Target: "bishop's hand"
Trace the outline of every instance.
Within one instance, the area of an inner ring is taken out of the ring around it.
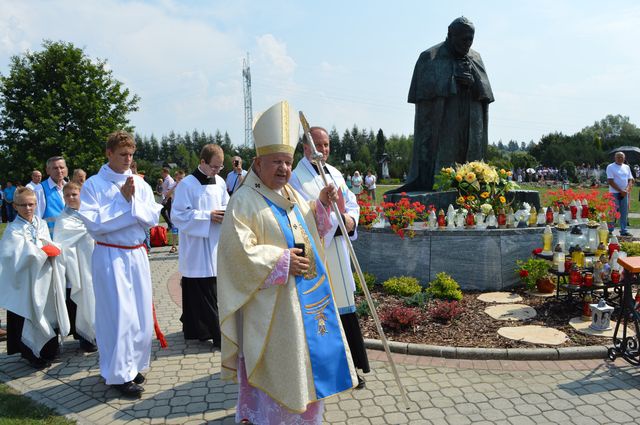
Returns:
[[[298,248],[290,248],[289,274],[293,276],[303,275],[309,268],[310,262],[308,258],[304,257],[302,249]]]

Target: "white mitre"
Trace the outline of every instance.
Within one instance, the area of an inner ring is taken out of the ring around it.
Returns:
[[[287,101],[282,101],[274,105],[258,116],[253,127],[253,134],[257,157],[275,153],[288,153],[293,155],[298,141],[299,122],[297,118],[294,110]]]

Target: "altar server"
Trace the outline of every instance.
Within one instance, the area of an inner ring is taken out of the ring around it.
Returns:
[[[229,198],[225,182],[218,174],[223,167],[224,153],[220,146],[213,144],[207,144],[202,149],[200,155],[200,164],[192,174],[186,177],[176,186],[173,199],[171,216],[174,224],[180,232],[179,259],[179,270],[182,276],[182,317],[184,339],[213,340],[213,345],[219,349],[221,343],[217,299],[217,258],[220,227]]]
[[[152,190],[144,180],[131,172],[130,167],[136,146],[133,137],[125,131],[118,131],[108,136],[106,148],[108,163],[102,166],[98,173],[87,180],[82,187],[80,214],[89,232],[96,242],[92,258],[92,273],[96,303],[95,309],[96,337],[99,354],[100,371],[107,384],[113,386],[128,396],[139,396],[143,390],[144,376],[140,373],[149,367],[153,328],[152,297],[152,285],[148,258],[144,246],[147,228],[157,225],[161,206],[155,202]]]
[[[65,207],[55,221],[53,240],[61,246],[60,266],[61,280],[67,283],[67,307],[72,335],[79,340],[81,349],[87,352],[95,352],[95,301],[91,271],[91,259],[95,243],[85,226],[77,210],[80,208],[80,196],[81,186],[74,182],[68,182],[63,189]]]
[[[51,241],[46,223],[34,214],[37,206],[36,195],[30,188],[22,187],[16,190],[14,202],[18,215],[15,220],[7,225],[0,243],[0,306],[7,310],[7,354],[19,353],[36,368],[48,367],[57,354],[59,345],[58,334],[64,337],[69,333],[69,325],[64,298],[64,285],[56,271],[57,265],[56,257],[60,252],[59,248]]]

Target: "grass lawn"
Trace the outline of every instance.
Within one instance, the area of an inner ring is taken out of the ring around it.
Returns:
[[[58,415],[52,410],[26,397],[21,395],[6,385],[0,383],[0,424],[5,425],[34,425],[38,424],[55,425],[61,425],[74,424],[77,422]]]

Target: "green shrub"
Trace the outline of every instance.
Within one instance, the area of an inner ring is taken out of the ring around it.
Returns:
[[[623,242],[619,245],[621,245],[621,251],[622,251],[626,252],[628,257],[636,256],[640,256],[640,243],[636,242]]]
[[[436,274],[436,279],[430,282],[425,291],[429,294],[438,299],[455,300],[462,300],[463,295],[459,285],[451,276],[444,272]]]
[[[369,306],[366,300],[361,300],[356,307],[356,315],[359,317],[368,317],[371,313],[369,307]],[[380,303],[374,300],[374,305],[376,309],[378,308],[379,304]]]
[[[377,280],[375,276],[371,273],[365,272],[363,272],[364,278],[368,288],[370,292],[372,291],[375,285]],[[354,281],[355,281],[356,291],[357,294],[361,294],[363,293],[359,278],[357,274],[358,273],[353,273]]]
[[[393,277],[387,280],[383,283],[383,287],[386,293],[393,295],[397,295],[406,297],[410,297],[422,291],[422,287],[420,286],[419,282],[416,278],[407,276],[402,276],[398,277]]]
[[[404,305],[411,307],[417,307],[421,308],[428,304],[431,298],[430,294],[423,292],[419,292],[410,297],[406,297],[404,300]]]

